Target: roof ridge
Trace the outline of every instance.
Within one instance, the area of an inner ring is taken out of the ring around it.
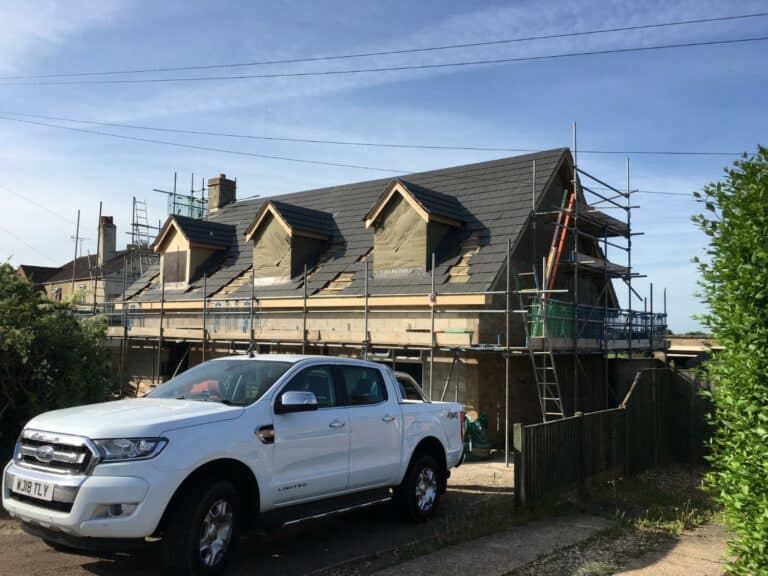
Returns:
[[[380,183],[385,187],[395,180],[407,180],[415,177],[422,178],[433,177],[441,175],[450,175],[453,171],[478,170],[495,165],[502,165],[506,162],[515,161],[522,161],[528,158],[532,159],[542,157],[560,156],[564,153],[570,151],[570,147],[560,147],[513,156],[499,158],[423,171],[406,173],[396,176],[334,184],[327,186],[292,191],[264,197],[244,199],[225,206],[222,211],[230,211],[234,208],[249,205],[259,205],[258,203],[276,200],[291,203],[287,198],[306,194],[324,192],[331,192],[336,189],[357,186],[371,185]]]

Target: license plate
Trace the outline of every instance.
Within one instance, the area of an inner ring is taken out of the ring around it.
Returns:
[[[46,501],[53,501],[54,486],[53,484],[27,479],[19,476],[15,476],[11,488],[12,492],[38,499]]]

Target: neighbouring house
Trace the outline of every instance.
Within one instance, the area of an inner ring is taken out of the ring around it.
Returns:
[[[523,156],[289,194],[237,201],[236,182],[223,175],[209,180],[208,218],[168,217],[153,245],[161,260],[126,290],[121,326],[110,326],[115,366],[119,365],[123,386],[143,389],[205,359],[250,349],[260,352],[296,352],[367,357],[412,374],[433,399],[456,399],[475,412],[488,415],[490,436],[497,441],[507,422],[531,422],[615,405],[631,377],[621,359],[664,348],[665,315],[620,310],[613,281],[630,281],[635,274],[629,267],[608,261],[604,256],[605,241],[629,243],[630,225],[590,206],[581,179],[589,176],[575,169],[570,151],[563,148]]]
[[[38,290],[44,291],[44,285],[47,280],[59,272],[59,267],[50,267],[30,265],[26,265],[22,264],[17,268],[16,273],[23,278],[34,284]]]
[[[116,227],[111,216],[102,216],[99,225],[99,248],[97,254],[81,256],[59,267],[41,267],[22,264],[18,269],[18,273],[33,282],[49,299],[57,301],[71,301],[78,307],[93,307],[95,294],[95,304],[101,308],[108,301],[113,300],[122,294],[123,286],[123,273],[128,250],[116,250],[117,234]]]
[[[724,349],[712,336],[700,335],[669,335],[667,338],[668,342],[666,352],[666,356],[668,363],[676,368],[683,369],[693,369],[697,368],[717,355],[717,353]]]

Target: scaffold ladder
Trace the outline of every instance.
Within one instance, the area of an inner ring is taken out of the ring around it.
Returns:
[[[139,200],[134,197],[133,202],[133,211],[131,235],[135,262],[138,266],[138,271],[131,274],[135,278],[144,274],[151,264],[153,260],[150,247],[152,242],[152,237],[153,233],[159,232],[159,228],[149,224],[149,219],[146,201]]]
[[[523,324],[525,333],[526,347],[533,370],[543,421],[564,418],[561,394],[555,360],[546,320],[546,299],[543,297],[547,291],[539,287],[536,271],[529,273],[515,273],[516,291],[518,295],[520,311],[525,311]],[[540,334],[533,336],[535,322],[540,324]],[[523,287],[523,279],[527,279],[529,286]],[[538,312],[534,316],[533,309],[538,306]]]

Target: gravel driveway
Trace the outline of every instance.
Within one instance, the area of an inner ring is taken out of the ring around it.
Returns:
[[[467,523],[480,522],[490,511],[510,507],[512,496],[512,468],[505,469],[502,463],[467,463],[454,471],[438,514],[432,522],[421,525],[407,525],[397,520],[386,505],[342,516],[275,531],[266,535],[248,534],[243,538],[239,557],[233,566],[232,574],[251,574],[288,576],[323,571],[345,563],[345,573],[366,574],[379,567],[393,551],[416,542],[425,542],[442,536],[446,532],[454,533]],[[24,533],[14,520],[0,519],[0,575],[34,574],[38,576],[103,575],[115,576],[163,574],[161,544],[153,544],[137,554],[105,557],[55,552],[39,540]],[[380,562],[373,564],[365,559],[377,554]]]

